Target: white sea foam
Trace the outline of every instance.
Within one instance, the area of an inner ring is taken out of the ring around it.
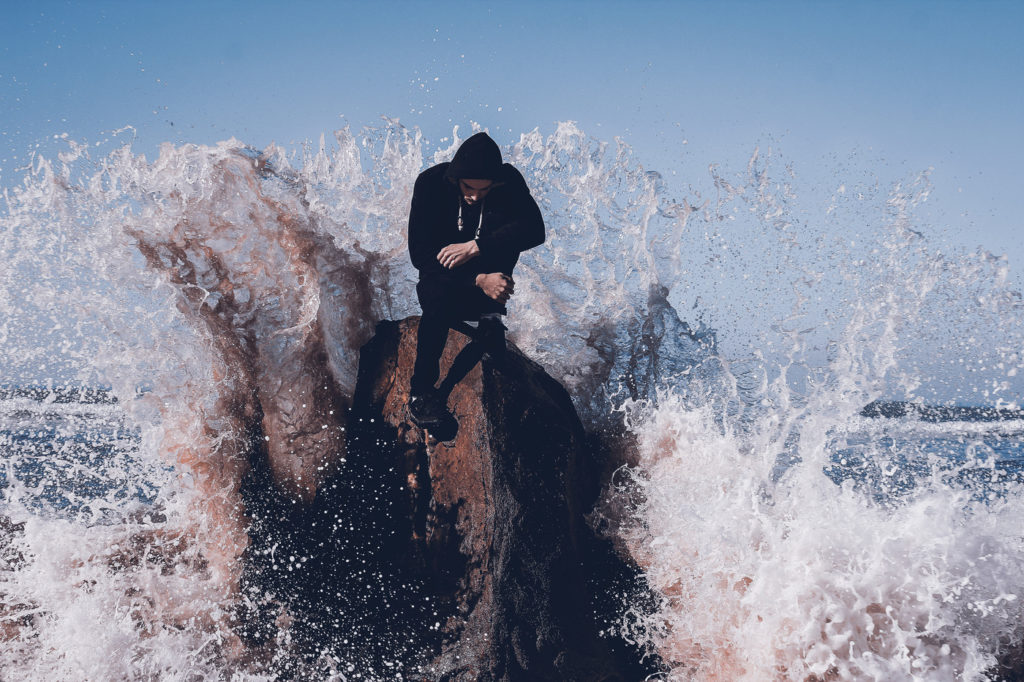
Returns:
[[[641,461],[628,481],[643,492],[639,523],[628,536],[630,545],[662,599],[661,610],[640,620],[640,635],[677,666],[670,680],[803,680],[811,677],[859,680],[918,680],[983,679],[999,643],[1016,642],[1021,635],[1024,566],[1019,528],[1024,501],[1017,496],[986,504],[970,501],[969,492],[931,480],[898,506],[878,505],[851,484],[838,487],[822,472],[823,441],[805,437],[799,453],[807,459],[774,480],[779,444],[756,428],[746,435],[722,428],[708,409],[695,409],[664,395],[660,406],[650,411],[634,405],[639,417],[632,425],[640,437]]]
[[[775,367],[762,356],[747,366],[733,362],[734,387],[693,378],[666,384],[655,398],[624,405],[628,422],[639,441],[639,464],[618,473],[619,500],[638,500],[622,534],[661,600],[658,611],[636,616],[634,634],[672,662],[671,680],[987,680],[1000,655],[1021,640],[1024,552],[1019,527],[1024,501],[1020,484],[1003,482],[985,437],[1015,437],[1020,422],[925,424],[911,416],[898,420],[861,418],[861,407],[898,387],[911,393],[922,378],[906,371],[901,360],[934,321],[937,297],[952,312],[971,308],[959,290],[992,286],[994,299],[1000,296],[1000,276],[983,277],[971,258],[960,264],[930,252],[927,243],[910,226],[908,195],[898,186],[886,203],[896,210],[869,262],[859,263],[851,273],[865,289],[848,314],[836,317],[826,361],[809,367],[809,333],[783,332],[792,342]],[[1001,321],[987,328],[994,346],[1019,336],[1021,322],[1012,295],[1005,298]],[[851,452],[877,475],[833,476]],[[946,438],[961,441],[956,453],[940,452],[935,443]],[[969,476],[976,470],[993,472],[988,477]],[[1002,496],[985,486],[1000,483]]]

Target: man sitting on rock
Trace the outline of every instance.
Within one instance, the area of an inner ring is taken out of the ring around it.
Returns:
[[[437,164],[421,173],[415,184],[410,213],[408,237],[412,262],[419,272],[417,292],[422,311],[417,340],[417,353],[411,383],[409,409],[413,421],[423,428],[453,421],[447,408],[448,388],[440,390],[434,386],[439,378],[439,360],[445,346],[449,328],[463,321],[479,321],[474,341],[492,357],[500,357],[505,348],[504,327],[500,317],[508,313],[505,305],[514,291],[513,270],[521,252],[542,244],[545,237],[542,215],[521,173],[510,164],[503,163],[498,145],[483,131],[465,140],[450,163]]]

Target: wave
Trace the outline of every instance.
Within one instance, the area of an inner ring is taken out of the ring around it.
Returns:
[[[1018,395],[1024,322],[1019,294],[1007,286],[1007,263],[984,252],[958,253],[924,235],[914,212],[930,191],[926,174],[885,184],[874,178],[829,178],[826,186],[804,185],[777,151],[757,150],[739,170],[703,169],[680,199],[621,142],[596,140],[566,122],[547,135],[534,129],[502,151],[527,177],[548,223],[549,241],[522,256],[509,318],[510,339],[566,385],[591,431],[629,429],[635,442],[602,507],[623,547],[638,561],[660,602],[653,614],[630,602],[618,628],[672,664],[671,679],[979,679],[1020,633],[1021,554],[1015,536],[1023,513],[1015,495],[979,503],[966,486],[937,476],[891,504],[827,475],[833,457],[867,428],[860,410],[874,400],[943,392],[993,403]],[[74,142],[56,161],[37,157],[19,186],[5,192],[0,237],[8,267],[0,280],[2,358],[13,382],[106,385],[137,439],[130,451],[111,453],[99,470],[119,485],[100,491],[102,514],[88,492],[64,491],[81,504],[40,506],[41,489],[16,464],[27,455],[8,450],[2,514],[20,528],[4,541],[20,559],[3,574],[0,645],[12,676],[105,679],[216,677],[263,680],[282,664],[248,652],[233,626],[250,526],[240,494],[254,437],[262,438],[275,476],[297,499],[312,497],[344,453],[346,408],[355,382],[359,350],[379,320],[418,313],[404,235],[412,183],[423,166],[449,158],[461,140],[458,128],[442,146],[429,146],[418,132],[389,121],[377,128],[342,130],[293,152],[276,147],[256,151],[232,139],[214,146],[164,145],[153,162],[125,147],[101,151]],[[1008,423],[941,427],[971,439],[1015,426]],[[872,437],[863,455],[891,468],[892,450]],[[932,433],[899,417],[897,428]]]

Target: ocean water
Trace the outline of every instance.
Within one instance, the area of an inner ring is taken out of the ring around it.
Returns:
[[[1024,308],[1001,257],[956,249],[918,215],[931,190],[926,175],[893,178],[838,169],[834,177],[804,180],[777,150],[758,149],[738,168],[693,169],[693,182],[679,197],[622,142],[598,140],[566,122],[547,134],[531,130],[503,153],[523,171],[546,216],[549,241],[520,260],[509,338],[567,386],[588,429],[628,428],[636,443],[591,517],[640,565],[654,601],[622,598],[621,615],[607,625],[666,663],[659,680],[1000,680],[997,662],[1024,639],[1022,630],[1024,417],[1020,414]],[[392,659],[348,656],[360,631],[339,620],[318,658],[290,662],[291,621],[283,611],[266,620],[259,653],[246,648],[238,603],[275,601],[246,587],[244,553],[259,525],[242,503],[257,395],[274,470],[300,496],[336,466],[345,438],[344,407],[354,385],[358,354],[376,322],[417,313],[404,230],[413,180],[425,165],[449,158],[469,130],[434,144],[394,122],[361,131],[344,130],[297,151],[252,149],[233,139],[213,147],[165,145],[153,160],[122,146],[70,145],[57,159],[36,158],[19,185],[5,192],[0,227],[5,264],[0,281],[0,350],[6,373],[0,408],[0,642],[4,679],[273,679],[284,672],[327,679],[395,679],[406,652],[395,646]],[[891,416],[867,416],[866,405],[902,400]],[[305,558],[289,556],[287,570],[300,570]],[[89,395],[68,392],[81,386],[104,389]]]

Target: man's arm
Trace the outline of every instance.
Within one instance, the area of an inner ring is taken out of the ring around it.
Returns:
[[[475,240],[471,240],[467,242],[451,244],[441,249],[436,258],[444,268],[453,268],[463,264],[480,254],[479,248]]]
[[[514,292],[514,282],[512,278],[502,273],[490,273],[476,275],[475,283],[487,296],[503,304],[507,302]]]
[[[545,229],[540,209],[530,193],[524,178],[514,167],[507,165],[509,176],[507,191],[514,192],[514,196],[510,197],[509,208],[510,212],[509,219],[503,224],[485,231],[476,241],[481,253],[520,253],[544,243],[545,237]]]
[[[408,233],[408,246],[412,263],[421,275],[460,284],[473,285],[477,271],[471,267],[447,268],[438,261],[438,254],[446,245],[441,241],[442,227],[438,221],[443,212],[438,199],[443,195],[443,187],[438,186],[440,176],[433,176],[423,173],[417,179],[414,188],[409,218]]]

